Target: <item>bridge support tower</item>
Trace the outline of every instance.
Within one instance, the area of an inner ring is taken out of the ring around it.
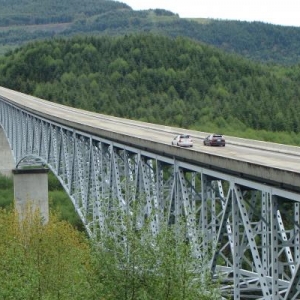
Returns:
[[[28,211],[29,207],[32,211],[39,210],[44,224],[48,222],[49,218],[48,190],[48,169],[44,168],[35,168],[31,169],[13,169],[14,185],[14,191],[15,207],[19,214],[21,219],[23,219]]]

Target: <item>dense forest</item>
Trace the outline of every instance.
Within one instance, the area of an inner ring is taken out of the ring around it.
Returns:
[[[219,131],[227,134],[286,143],[300,144],[300,112],[299,105],[300,53],[299,28],[278,26],[256,22],[227,21],[203,19],[184,20],[172,12],[161,9],[135,11],[122,2],[107,0],[89,0],[84,2],[77,0],[6,1],[0,0],[1,9],[0,16],[0,85],[68,105],[121,117],[205,131]]]
[[[71,22],[82,17],[87,17],[104,13],[111,10],[122,9],[130,9],[129,6],[121,2],[105,0],[84,0],[86,1],[78,0],[41,0],[37,1],[31,0],[0,0],[1,11],[0,26],[17,25],[31,25],[55,23],[66,23]]]
[[[276,132],[286,132],[298,134],[300,130],[300,104],[299,100],[300,90],[299,84],[300,70],[299,66],[290,67],[268,66],[251,61],[235,55],[225,53],[213,47],[185,38],[171,38],[159,35],[147,34],[135,34],[119,37],[78,37],[70,39],[53,39],[41,42],[35,42],[10,52],[0,60],[0,85],[67,105],[121,117],[200,130],[216,128],[223,131],[241,133],[248,128]]]
[[[60,37],[70,37],[79,35],[89,35],[98,36],[102,35],[117,36],[135,33],[148,33],[161,34],[171,37],[177,37],[184,36],[219,48],[227,52],[241,55],[255,61],[288,65],[300,64],[300,42],[298,37],[300,33],[300,27],[279,26],[258,22],[250,22],[204,19],[184,19],[173,13],[159,8],[154,10],[134,11],[127,5],[121,2],[110,0],[89,0],[85,1],[73,0],[42,0],[38,1],[30,0],[14,0],[10,1],[0,0],[1,9],[0,16],[0,55],[30,41]]]

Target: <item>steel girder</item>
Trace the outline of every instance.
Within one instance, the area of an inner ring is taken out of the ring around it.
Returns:
[[[150,220],[152,234],[157,234],[163,224],[174,224],[183,218],[188,226],[186,234],[192,246],[194,255],[200,258],[209,258],[212,275],[222,283],[222,293],[229,298],[240,299],[299,299],[300,257],[300,248],[299,209],[300,195],[277,188],[236,177],[179,161],[173,158],[161,156],[104,139],[57,124],[1,101],[0,106],[0,121],[9,142],[17,166],[39,161],[47,165],[57,177],[68,194],[89,235],[96,238],[104,232],[116,237],[121,236],[126,217],[132,213],[134,205],[138,202],[140,207],[137,219],[137,226],[143,227],[145,220]]]

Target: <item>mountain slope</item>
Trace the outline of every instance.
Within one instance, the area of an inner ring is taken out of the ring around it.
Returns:
[[[255,61],[291,65],[300,64],[300,28],[279,26],[257,22],[247,22],[212,20],[194,19],[182,19],[177,15],[162,9],[139,11],[135,11],[125,4],[120,2],[109,0],[89,0],[85,1],[73,0],[43,0],[39,1],[29,0],[25,1],[17,0],[10,1],[0,0],[1,9],[0,16],[0,53],[33,40],[63,36],[68,37],[80,34],[85,35],[121,35],[142,32],[148,32],[157,33],[173,37],[184,36],[215,46],[225,51],[244,56]]]
[[[242,130],[249,128],[261,130],[276,131],[300,132],[300,104],[299,100],[300,90],[298,83],[300,76],[299,67],[289,68],[270,67],[228,54],[209,46],[184,38],[173,39],[159,35],[147,34],[134,34],[120,37],[81,37],[34,43],[15,51],[0,60],[0,85],[71,106],[127,118],[143,120],[150,122],[189,128],[232,128]]]

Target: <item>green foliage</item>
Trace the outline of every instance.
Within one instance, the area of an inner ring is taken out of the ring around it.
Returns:
[[[13,181],[12,177],[5,176],[1,174],[0,175],[0,208],[12,208],[13,204],[14,193],[13,188]]]
[[[219,287],[217,282],[213,282],[209,274],[207,261],[205,259],[195,258],[192,252],[191,246],[186,239],[186,226],[185,222],[175,225],[165,225],[161,222],[160,232],[156,235],[151,232],[152,226],[150,220],[147,220],[142,228],[136,225],[135,214],[135,210],[128,218],[122,222],[123,229],[120,237],[117,230],[108,224],[108,231],[100,236],[99,243],[94,245],[94,249],[95,253],[93,265],[95,266],[97,277],[103,284],[103,289],[102,294],[105,299],[123,300],[130,299],[176,300],[183,299],[201,299],[205,300],[214,299],[220,299]],[[112,288],[118,281],[118,288]],[[110,232],[114,232],[113,236]]]
[[[46,42],[37,42],[18,49],[0,60],[0,85],[63,104],[111,115],[132,119],[184,128],[191,128],[201,131],[214,131],[246,138],[248,133],[255,138],[299,145],[300,123],[300,103],[298,99],[300,72],[299,67],[291,67],[267,66],[252,62],[233,55],[226,54],[211,47],[182,37],[174,39],[162,36],[149,34],[138,34],[119,37],[93,37],[50,40]],[[248,127],[253,133],[247,131]]]
[[[13,195],[13,189],[0,189],[0,207],[3,208],[7,208],[12,207],[13,200],[12,200],[14,196]],[[1,179],[0,181],[1,183]]]
[[[63,189],[59,181],[56,177],[52,172],[48,172],[48,189],[50,192],[55,191],[63,191]]]
[[[0,172],[0,190],[12,190],[13,188],[13,181],[11,175],[10,177],[8,176],[2,175]]]
[[[150,233],[151,222],[146,222],[144,228],[138,228],[132,225],[134,213],[126,220],[122,232],[122,236],[102,234],[100,240],[89,243],[85,236],[68,223],[60,220],[52,213],[48,224],[42,224],[39,212],[34,212],[29,205],[22,221],[16,211],[0,209],[0,279],[0,298],[21,300],[32,299],[107,299],[117,300],[136,299],[170,300],[183,299],[200,299],[207,300],[220,298],[218,283],[211,281],[206,261],[192,256],[190,244],[186,242],[186,226],[184,222],[175,227],[162,225],[160,233],[155,236]]]
[[[0,54],[4,54],[7,50],[15,48],[25,43],[39,39],[58,37],[70,37],[76,35],[92,35],[96,36],[103,35],[126,35],[135,33],[148,32],[174,37],[184,36],[219,48],[225,51],[246,57],[252,60],[268,63],[278,63],[286,65],[295,65],[300,62],[300,50],[298,37],[300,28],[296,27],[279,26],[258,22],[227,21],[207,19],[184,19],[169,11],[161,9],[134,11],[124,3],[112,0],[89,0],[85,1],[73,0],[45,0],[37,1],[33,0],[23,1],[9,1],[1,0],[0,25]],[[185,59],[184,53],[179,59]]]
[[[67,220],[75,228],[81,231],[85,230],[81,220],[75,211],[75,209],[67,194],[63,191],[61,190],[57,190],[55,191],[49,192],[49,204],[51,211],[55,212],[60,220]]]
[[[18,217],[18,214],[13,211],[0,210],[0,253],[1,257],[0,264],[0,299],[94,299],[93,288],[90,284],[89,277],[91,270],[90,261],[91,261],[89,245],[82,234],[75,230],[66,222],[59,221],[52,215],[47,225],[42,225],[41,221],[37,213],[28,213],[22,222]]]
[[[23,1],[12,1],[0,0],[1,10],[0,26],[23,25],[48,24],[49,23],[65,23],[85,17],[92,17],[90,16],[106,13],[111,10],[124,9],[129,9],[129,6],[123,3],[115,1],[99,0],[87,0],[83,1],[77,0],[59,1],[55,0]]]

